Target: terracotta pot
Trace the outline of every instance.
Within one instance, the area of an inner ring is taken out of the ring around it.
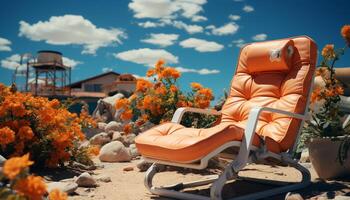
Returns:
[[[350,160],[348,157],[344,162],[342,166],[338,159],[338,152],[341,141],[337,140],[335,141],[330,138],[318,138],[312,140],[309,145],[309,154],[310,160],[316,172],[321,179],[331,179],[343,177],[350,174]],[[350,156],[350,150],[348,154]]]

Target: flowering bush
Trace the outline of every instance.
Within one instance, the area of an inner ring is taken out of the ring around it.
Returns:
[[[20,157],[14,157],[10,159],[5,162],[3,168],[2,173],[0,173],[0,187],[1,185],[0,194],[0,199],[18,199],[39,200],[43,199],[43,197],[47,192],[46,185],[42,177],[29,174],[29,167],[34,163],[29,160],[29,154],[25,154],[24,156]],[[67,194],[55,189],[50,192],[49,197],[50,200],[67,200]]]
[[[192,90],[190,93],[186,94],[179,89],[177,85],[177,81],[181,76],[180,72],[173,68],[164,66],[165,64],[164,60],[160,60],[156,63],[155,67],[148,70],[146,76],[153,79],[153,81],[142,79],[137,80],[135,93],[128,99],[125,98],[117,100],[116,105],[116,109],[121,109],[122,111],[120,116],[121,120],[128,122],[129,121],[135,121],[135,125],[139,126],[149,121],[155,124],[158,124],[170,121],[177,108],[182,107],[187,107],[208,108],[212,99],[214,98],[211,90],[202,86],[198,83],[191,83]],[[199,121],[193,121],[195,115],[191,114],[192,115],[187,115],[183,121],[184,124],[190,126],[198,126],[210,123],[216,119],[212,117],[204,117]],[[135,128],[132,124],[126,124],[124,128],[124,132],[129,133]]]
[[[56,99],[50,101],[46,98],[40,97],[35,97],[30,94],[22,93],[14,91],[0,83],[0,154],[6,157],[10,157],[19,156],[29,152],[32,158],[35,162],[37,166],[57,167],[58,165],[70,160],[79,158],[77,154],[81,153],[78,149],[79,142],[85,137],[81,130],[84,126],[94,126],[94,121],[89,117],[87,113],[82,112],[79,117],[76,113],[71,113]]]
[[[312,119],[303,130],[302,143],[314,137],[328,137],[345,136],[350,134],[350,130],[349,127],[343,128],[341,118],[343,114],[340,109],[340,97],[344,92],[342,85],[335,77],[335,71],[334,69],[336,61],[339,60],[340,56],[344,54],[346,48],[350,47],[350,25],[346,25],[341,29],[341,34],[345,40],[346,46],[339,49],[334,49],[334,44],[326,44],[321,53],[323,58],[316,72],[316,75],[322,77],[325,84],[324,87],[315,87],[311,95],[311,103],[319,102],[321,108],[317,111],[311,109]],[[347,149],[340,155],[340,161],[345,160]],[[347,145],[350,141],[344,140],[343,145]]]

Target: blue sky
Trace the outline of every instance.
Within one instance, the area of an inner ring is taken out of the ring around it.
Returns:
[[[204,86],[213,88],[216,97],[221,97],[223,88],[228,88],[235,68],[240,46],[246,43],[255,41],[276,39],[300,35],[308,35],[316,41],[320,50],[325,44],[332,43],[339,47],[343,45],[343,41],[339,33],[341,27],[345,24],[350,24],[349,0],[321,0],[317,1],[295,0],[134,0],[95,1],[91,0],[63,0],[54,2],[45,0],[29,1],[22,1],[12,0],[0,2],[0,82],[10,85],[12,75],[19,59],[18,55],[28,52],[35,55],[38,50],[54,50],[62,52],[66,60],[66,64],[74,66],[72,73],[73,82],[111,70],[121,73],[128,73],[143,76],[151,63],[158,58],[162,57],[167,60],[170,66],[178,67],[182,72],[182,76],[179,82],[180,86],[186,90],[190,82],[201,82]],[[338,62],[338,67],[350,66],[350,55],[348,51],[345,56]]]

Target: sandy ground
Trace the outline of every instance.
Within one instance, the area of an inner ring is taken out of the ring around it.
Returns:
[[[102,199],[107,200],[148,200],[152,199],[161,200],[169,199],[152,195],[147,191],[143,184],[144,172],[140,172],[136,167],[137,160],[126,163],[101,163],[105,167],[92,171],[96,175],[107,175],[111,178],[111,182],[105,183],[100,181],[98,187],[94,188],[78,188],[75,195],[69,197],[69,199],[76,200]],[[350,195],[350,181],[341,181],[325,182],[317,179],[317,175],[312,168],[310,168],[313,183],[307,188],[296,192],[300,193],[305,199],[317,199],[321,197],[324,199],[332,199],[338,195]],[[291,182],[296,182],[300,180],[301,176],[295,169],[287,167],[273,167],[261,165],[250,165],[239,175],[244,176]],[[203,179],[207,173],[196,174],[189,171],[181,172],[171,171],[161,173],[154,178],[155,185],[162,185]],[[224,197],[232,197],[259,191],[277,186],[264,185],[245,181],[237,181],[227,184],[224,189]],[[64,178],[71,178],[78,174],[71,173],[61,173],[57,172],[53,179],[57,181]],[[200,194],[209,194],[208,187],[202,187],[188,192]],[[268,199],[284,199],[285,195],[275,196]],[[124,167],[134,167],[133,171],[124,171]]]

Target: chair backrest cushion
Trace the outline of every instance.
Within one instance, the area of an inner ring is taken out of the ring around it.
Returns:
[[[230,94],[225,103],[222,109],[222,122],[232,122],[239,126],[245,128],[249,113],[252,107],[257,106],[269,107],[300,114],[304,114],[307,104],[307,98],[310,90],[316,62],[317,52],[316,44],[309,37],[297,37],[273,41],[254,43],[244,46],[241,51],[235,74],[232,80]],[[263,112],[260,116],[256,133],[268,141],[267,147],[272,149],[272,151],[285,151],[292,147],[295,141],[296,136],[300,126],[300,120],[291,118],[280,114]]]

